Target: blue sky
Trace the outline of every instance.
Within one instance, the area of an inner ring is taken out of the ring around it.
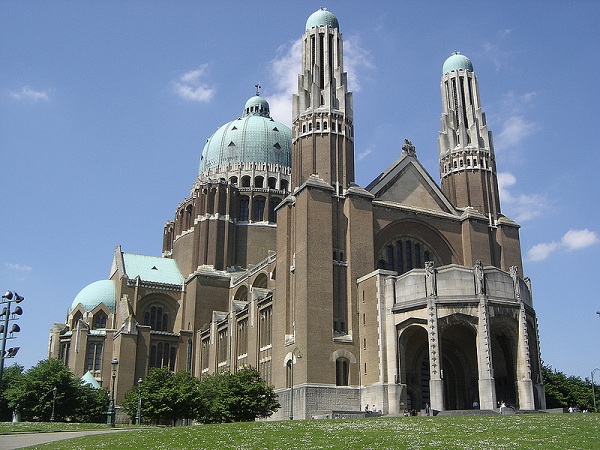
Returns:
[[[597,263],[600,249],[598,107],[600,99],[597,76],[600,71],[600,1],[470,2],[439,1],[423,2],[384,1],[368,3],[343,1],[247,2],[70,1],[40,2],[0,0],[0,162],[2,167],[0,257],[0,290],[15,290],[26,297],[19,336],[7,345],[22,347],[14,361],[28,367],[46,357],[48,332],[54,322],[63,322],[68,306],[81,288],[94,281],[107,278],[115,246],[122,245],[123,251],[160,256],[163,223],[173,218],[176,207],[190,192],[205,141],[219,126],[239,116],[257,81],[262,85],[261,94],[270,101],[273,118],[290,124],[291,98],[299,68],[299,42],[307,17],[322,5],[338,16],[345,43],[345,62],[354,96],[355,142],[357,182],[364,187],[398,157],[404,137],[413,141],[419,159],[438,182],[437,147],[441,108],[439,84],[443,62],[455,49],[471,58],[478,77],[483,108],[494,137],[503,213],[520,223],[525,275],[531,277],[544,361],[563,372],[584,377],[600,364],[600,301]]]

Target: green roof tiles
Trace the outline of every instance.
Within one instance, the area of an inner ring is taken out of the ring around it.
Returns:
[[[183,283],[184,279],[174,259],[143,255],[123,253],[123,258],[125,273],[129,279],[134,279],[138,276],[144,281],[166,284],[179,285]]]
[[[229,164],[251,162],[275,164],[287,167],[291,167],[291,129],[283,124],[270,118],[269,103],[262,97],[257,95],[250,98],[245,105],[242,117],[227,123],[219,128],[208,140],[203,150],[199,170],[199,174],[224,164]]]
[[[325,8],[321,8],[309,16],[306,23],[306,29],[307,31],[313,28],[323,26],[328,26],[339,30],[339,25],[338,20],[334,14],[333,14]]]
[[[458,52],[454,52],[444,63],[443,68],[443,75],[444,75],[452,71],[466,70],[473,73],[473,66],[471,60]]]
[[[103,303],[113,312],[115,311],[116,299],[116,285],[114,280],[101,280],[92,283],[83,288],[76,296],[71,305],[71,310],[75,309],[80,303],[86,312],[90,312],[100,304]]]

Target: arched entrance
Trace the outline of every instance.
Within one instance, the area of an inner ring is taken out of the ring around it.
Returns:
[[[427,332],[424,327],[417,325],[411,325],[400,332],[398,344],[398,364],[399,372],[397,376],[399,383],[406,386],[406,399],[400,401],[399,410],[412,409],[420,410],[425,408],[425,404],[430,402],[430,392],[429,381],[430,377]]]
[[[444,391],[444,408],[450,410],[470,409],[473,401],[478,399],[478,373],[476,339],[476,332],[474,326],[469,322],[458,319],[458,321],[450,323],[443,328],[441,335],[442,372]]]
[[[494,316],[491,321],[491,334],[492,356],[496,394],[497,401],[504,402],[508,405],[518,406],[518,397],[516,389],[516,379],[517,343],[518,340],[517,321],[506,316]]]

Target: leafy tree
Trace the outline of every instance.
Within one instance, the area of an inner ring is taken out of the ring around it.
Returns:
[[[542,370],[546,395],[547,408],[576,407],[581,410],[587,409],[590,410],[593,408],[593,395],[590,379],[583,380],[579,377],[573,376],[568,376],[562,372],[552,368],[551,366],[543,365]]]
[[[13,365],[5,368],[3,372],[1,389],[0,390],[0,422],[13,420],[12,419],[13,408],[9,407],[9,398],[7,394],[7,390],[15,385],[23,375],[23,366],[13,364]]]
[[[88,385],[83,385],[72,373],[62,361],[55,359],[43,360],[22,374],[15,383],[8,387],[5,393],[10,408],[18,408],[24,420],[48,421],[52,413],[54,399],[55,420],[92,420],[97,419],[97,411],[105,410],[106,400],[106,392],[102,390],[95,391]]]
[[[280,406],[277,397],[270,386],[261,378],[258,370],[249,366],[247,366],[233,374],[229,374],[227,378],[227,397],[221,400],[227,404],[230,415],[234,421],[252,421],[258,418],[270,417]]]
[[[228,372],[210,375],[203,377],[200,384],[200,401],[198,402],[197,419],[204,423],[210,423],[244,421],[252,421],[259,417],[268,417],[280,407],[273,389],[262,380],[258,371],[254,368],[248,366],[233,374]]]
[[[179,372],[174,374],[167,368],[155,368],[151,370],[143,381],[139,393],[137,386],[133,386],[126,394],[123,404],[132,420],[136,415],[139,395],[141,394],[142,404],[142,417],[148,421],[159,424],[168,421],[174,425],[179,419],[193,418],[198,394],[197,389],[198,381],[187,372]]]

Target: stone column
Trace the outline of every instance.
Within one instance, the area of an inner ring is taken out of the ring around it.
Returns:
[[[430,375],[430,379],[429,383],[430,389],[430,405],[432,410],[444,411],[444,393],[441,369],[442,355],[441,356],[438,328],[437,308],[435,302],[435,296],[430,296],[427,301],[427,305],[428,323],[427,327],[428,331],[429,347]]]
[[[479,294],[478,328],[477,339],[478,380],[479,400],[480,408],[484,410],[494,410],[497,405],[495,386],[495,381],[493,375],[493,366],[489,324],[489,314],[487,302],[487,296],[484,294]]]
[[[533,390],[533,384],[531,378],[531,370],[529,348],[529,342],[527,328],[527,318],[525,309],[525,305],[520,294],[520,287],[517,266],[512,266],[509,271],[513,280],[515,299],[520,304],[518,324],[517,363],[516,372],[519,407],[522,410],[535,410],[535,404]]]

